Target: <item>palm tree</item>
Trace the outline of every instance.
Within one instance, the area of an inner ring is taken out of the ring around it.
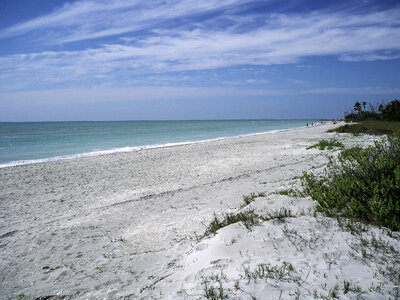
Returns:
[[[367,104],[364,100],[362,103],[363,109],[365,112],[366,104]]]
[[[361,103],[357,101],[354,105],[354,111],[358,112],[356,113],[361,113]]]

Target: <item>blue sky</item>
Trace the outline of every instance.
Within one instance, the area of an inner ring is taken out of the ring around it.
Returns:
[[[327,1],[177,0],[173,1],[111,0],[89,0],[73,1],[51,0],[14,0],[0,2],[0,121],[172,119],[325,118],[340,117],[357,100],[375,103],[400,98],[400,6],[397,1]]]

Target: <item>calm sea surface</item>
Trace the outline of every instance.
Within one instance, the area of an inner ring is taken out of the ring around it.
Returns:
[[[222,121],[115,121],[93,122],[35,122],[13,123],[0,123],[0,168],[18,165],[100,155],[121,152],[125,152],[165,146],[252,134],[303,127],[307,124],[317,120],[224,120]]]

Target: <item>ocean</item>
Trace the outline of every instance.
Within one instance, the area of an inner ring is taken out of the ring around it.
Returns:
[[[315,120],[208,120],[206,121],[97,121],[75,122],[26,122],[0,123],[0,168],[20,165],[54,161],[132,151],[162,147],[234,137],[274,131],[278,131],[304,127],[308,124],[319,122]]]

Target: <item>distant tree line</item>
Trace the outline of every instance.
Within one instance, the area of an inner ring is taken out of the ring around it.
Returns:
[[[356,122],[368,120],[379,120],[396,121],[400,121],[400,101],[396,99],[386,104],[380,104],[377,106],[371,105],[373,104],[368,104],[364,101],[360,102],[356,101],[351,112],[345,114],[345,121],[349,122],[350,121],[354,121]]]

